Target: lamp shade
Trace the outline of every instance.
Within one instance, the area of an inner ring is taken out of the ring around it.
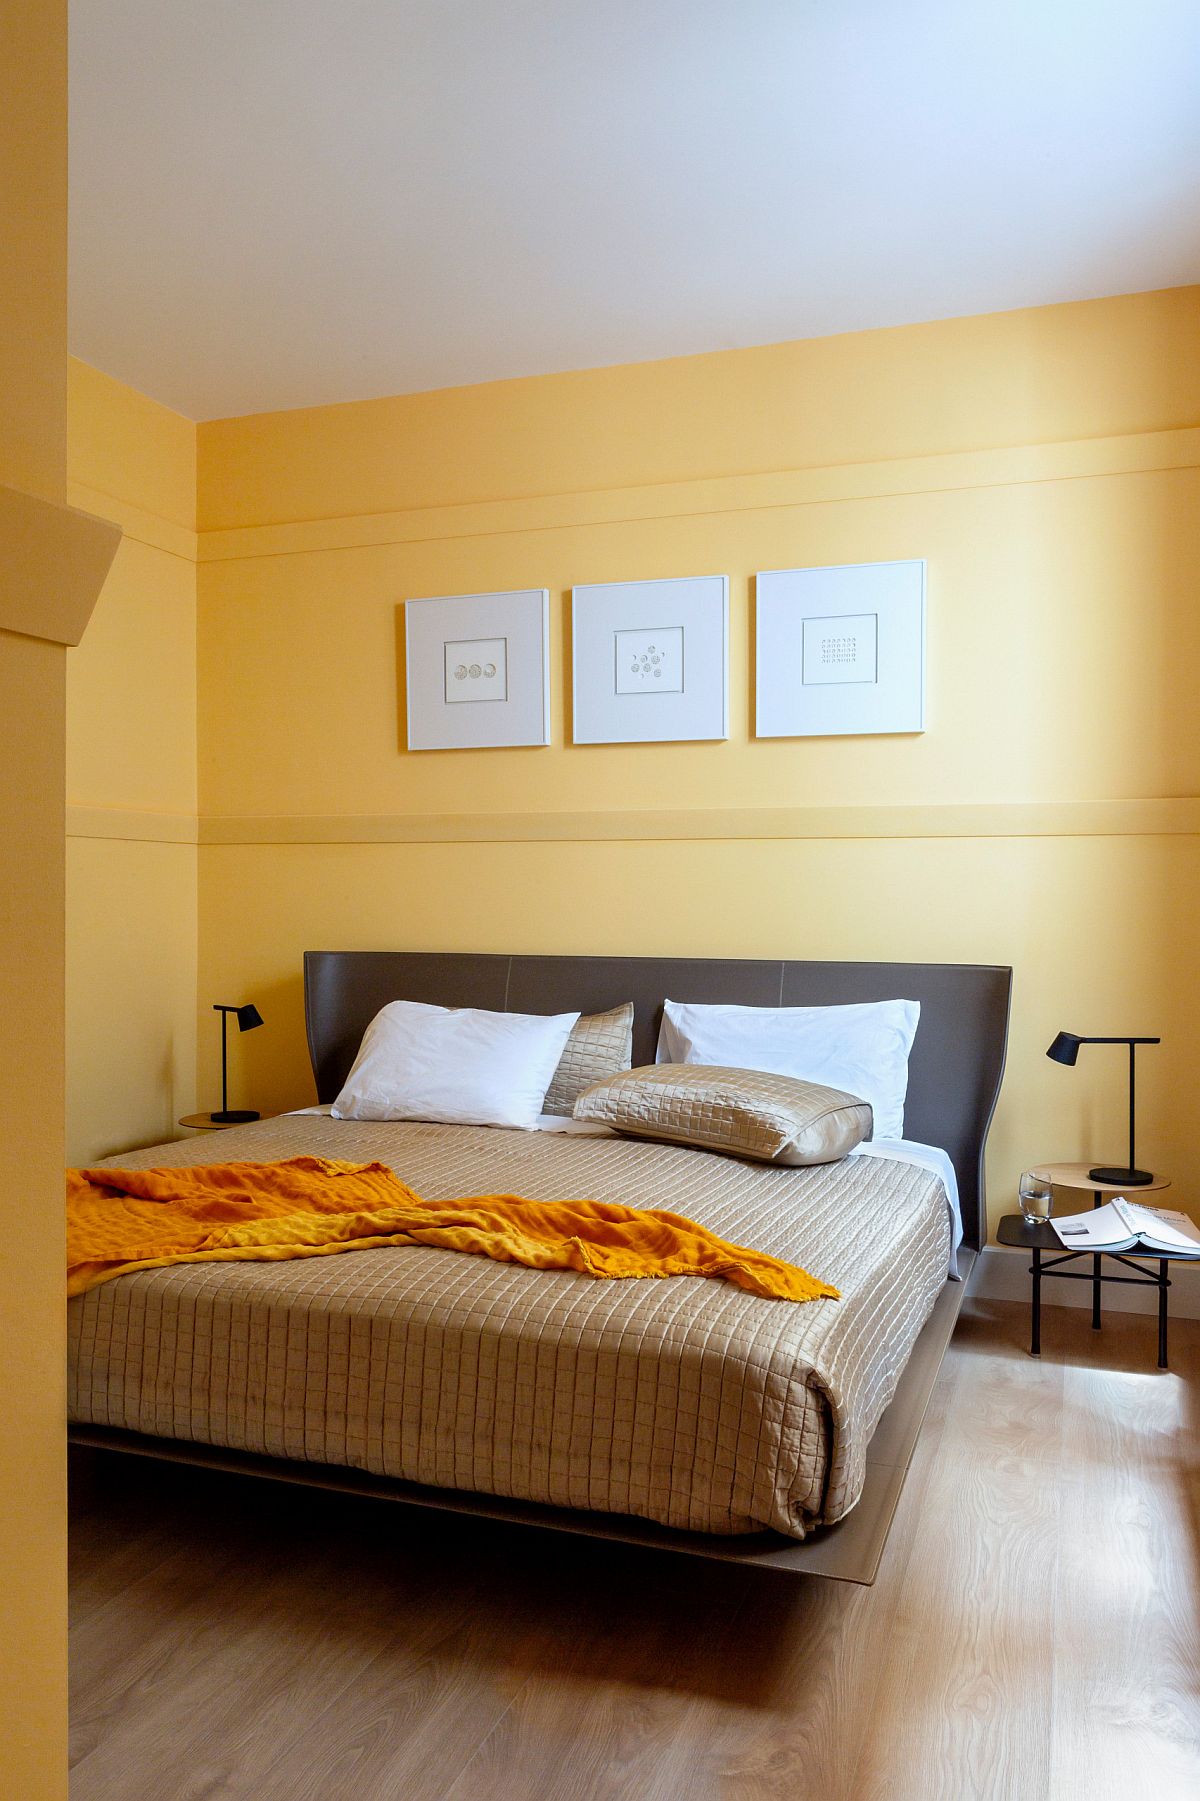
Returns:
[[[243,1032],[263,1025],[264,1021],[254,1004],[247,1004],[235,1009],[236,1016],[239,1028]]]
[[[1085,1040],[1080,1036],[1069,1032],[1059,1031],[1046,1053],[1047,1057],[1063,1065],[1072,1066],[1076,1064],[1080,1045]]]

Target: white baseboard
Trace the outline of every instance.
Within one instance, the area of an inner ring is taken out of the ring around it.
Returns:
[[[1030,1301],[1029,1253],[1013,1247],[990,1245],[977,1257],[968,1290],[975,1298]],[[1200,1318],[1200,1263],[1175,1262],[1170,1267],[1169,1311],[1172,1318]],[[1149,1314],[1157,1313],[1158,1297],[1156,1289],[1109,1283],[1103,1287],[1102,1304],[1104,1311]],[[1042,1306],[1091,1307],[1091,1286],[1088,1282],[1050,1279],[1042,1283]]]

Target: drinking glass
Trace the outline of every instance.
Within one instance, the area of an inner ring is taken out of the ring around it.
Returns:
[[[1045,1171],[1031,1170],[1023,1173],[1020,1178],[1019,1191],[1021,1210],[1025,1221],[1030,1224],[1039,1224],[1050,1218],[1053,1210],[1053,1185]]]

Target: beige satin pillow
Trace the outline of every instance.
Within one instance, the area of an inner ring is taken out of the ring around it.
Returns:
[[[605,1124],[621,1132],[787,1166],[807,1166],[834,1162],[843,1158],[872,1133],[871,1106],[847,1093],[795,1078],[763,1072],[703,1065],[659,1064],[630,1070],[593,1085],[575,1101],[575,1118]]]
[[[631,1069],[634,1004],[626,1003],[603,1013],[581,1017],[572,1029],[543,1104],[543,1113],[570,1117],[577,1097],[588,1087],[604,1078]]]

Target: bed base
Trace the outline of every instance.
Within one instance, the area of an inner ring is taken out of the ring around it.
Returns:
[[[897,1504],[936,1381],[968,1289],[976,1253],[965,1249],[958,1254],[963,1281],[945,1283],[868,1448],[866,1478],[860,1502],[846,1518],[798,1542],[771,1531],[734,1537],[688,1533],[627,1516],[586,1512],[501,1497],[431,1487],[348,1468],[287,1459],[83,1423],[71,1424],[68,1434],[70,1444],[194,1466],[615,1541],[722,1562],[870,1585],[875,1580]]]

